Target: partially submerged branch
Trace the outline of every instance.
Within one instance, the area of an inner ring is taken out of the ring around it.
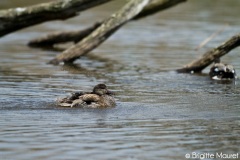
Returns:
[[[48,3],[44,3],[28,7],[2,10],[0,12],[0,37],[10,33],[17,30],[37,24],[51,20],[55,20],[59,19],[63,20],[77,15],[79,12],[90,8],[110,1],[112,0],[59,0],[57,1],[50,2]]]
[[[43,37],[38,38],[31,41],[30,41],[28,45],[31,46],[35,47],[38,46],[44,47],[48,47],[52,46],[57,43],[62,43],[71,41],[74,42],[78,42],[87,36],[92,32],[98,27],[102,24],[100,22],[96,22],[95,24],[91,26],[86,29],[77,31],[73,31],[59,32],[52,33],[47,35]]]
[[[227,41],[216,48],[213,49],[207,52],[198,59],[193,61],[182,68],[177,70],[177,72],[182,73],[199,72],[200,72],[205,68],[212,63],[217,59],[218,59],[223,56],[229,52],[233,49],[239,46],[240,44],[240,34],[238,34],[234,36]]]
[[[127,4],[120,10],[116,13],[114,14],[108,19],[103,22],[101,26],[100,26],[94,31],[78,43],[75,45],[66,50],[61,54],[55,57],[56,58],[52,60],[48,63],[57,64],[63,62],[71,63],[72,62],[81,56],[88,53],[88,52],[92,50],[98,46],[103,42],[119,28],[124,24],[130,20],[136,17],[143,9],[145,7],[153,2],[156,2],[156,0],[132,0]],[[173,5],[171,0],[158,0],[159,2],[161,1],[162,5],[167,3],[171,3]],[[175,4],[180,3],[178,2],[182,2],[185,0],[174,0]],[[160,5],[160,3],[157,4]],[[169,4],[168,7],[170,6]],[[151,12],[154,13],[156,12]],[[148,15],[150,14],[145,14]]]
[[[81,41],[75,45],[66,50],[61,54],[56,56],[57,57],[49,62],[53,64],[57,64],[60,62],[72,62],[76,59],[92,50],[94,48],[95,48],[108,38],[111,35],[122,25],[134,17],[140,12],[142,11],[143,7],[144,7],[148,4],[150,0],[131,0],[131,1],[124,6],[124,7],[114,14],[109,18],[99,27],[89,35]]]
[[[29,43],[30,46],[41,47],[46,47],[52,46],[57,43],[62,43],[72,41],[76,42],[75,39],[81,40],[87,36],[94,30],[98,28],[102,22],[98,22],[91,26],[83,30],[75,31],[71,31],[61,32],[49,34],[43,37],[38,38],[31,41]],[[152,0],[148,5],[144,7],[144,8],[139,14],[135,16],[132,20],[137,20],[156,13],[162,10],[166,9],[175,5],[181,2],[185,2],[187,0]]]

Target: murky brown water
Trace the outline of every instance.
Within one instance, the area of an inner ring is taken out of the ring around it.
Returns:
[[[45,64],[58,53],[51,51],[30,48],[26,46],[28,41],[49,32],[59,30],[72,30],[84,28],[96,21],[106,17],[122,5],[122,1],[117,1],[83,13],[78,17],[63,22],[59,21],[49,22],[11,34],[0,39],[0,110],[0,159],[7,160],[17,159],[21,160],[32,159],[98,159],[102,160],[111,159],[143,160],[154,159],[185,159],[185,154],[194,152],[199,153],[239,153],[240,140],[239,136],[240,132],[240,90],[239,79],[235,83],[223,84],[211,81],[207,75],[208,69],[204,70],[204,74],[198,75],[178,74],[173,71],[180,67],[239,32],[240,1],[232,0],[225,1],[221,0],[193,0],[142,20],[131,22],[122,28],[100,47],[87,56],[80,59],[72,66],[55,66]],[[98,83],[106,83],[115,92],[118,102],[116,108],[108,109],[81,109],[57,108],[54,103],[56,98],[78,90],[88,90]],[[240,76],[239,47],[224,57],[223,61],[234,65]],[[193,51],[206,37],[223,27],[226,23],[230,26],[199,51]],[[0,0],[0,8],[7,8],[13,6],[24,6],[27,2],[4,0]],[[28,3],[30,4],[44,2],[35,0]]]

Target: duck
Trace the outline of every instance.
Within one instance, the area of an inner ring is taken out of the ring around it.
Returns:
[[[103,108],[114,107],[116,104],[114,97],[112,92],[108,90],[107,86],[104,84],[98,84],[93,88],[92,92],[75,92],[70,94],[72,95],[62,98],[58,98],[57,101],[57,105],[63,107],[72,107],[91,108]]]
[[[211,79],[216,80],[232,80],[237,78],[235,69],[234,68],[232,65],[226,64],[220,62],[220,59],[216,59],[213,65],[210,69],[209,75]]]

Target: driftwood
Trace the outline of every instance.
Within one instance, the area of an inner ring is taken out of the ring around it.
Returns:
[[[35,39],[29,42],[28,45],[34,47],[53,47],[54,44],[67,42],[71,41],[76,43],[78,42],[87,36],[102,24],[101,22],[96,22],[95,24],[83,30],[75,31],[57,32],[46,35],[46,36]]]
[[[98,46],[100,44],[119,28],[122,25],[131,19],[135,16],[140,12],[142,11],[143,7],[147,5],[148,4],[150,0],[131,0],[131,1],[127,3],[124,7],[114,14],[103,23],[102,23],[100,27],[99,27],[89,35],[81,41],[75,45],[74,45],[66,50],[61,54],[56,56],[57,57],[49,62],[49,63],[53,64],[57,64],[60,62],[72,63],[74,60],[87,53]]]
[[[51,20],[55,20],[60,19],[62,20],[78,15],[79,12],[90,8],[110,1],[112,0],[57,0],[59,1],[55,1],[48,3],[43,3],[41,4],[28,7],[17,8],[11,9],[1,10],[0,13],[0,37],[10,33],[17,30],[37,24]]]
[[[196,60],[195,60],[188,64],[184,67],[180,69],[177,70],[177,72],[182,73],[193,73],[200,72],[205,68],[215,61],[215,60],[220,58],[221,57],[226,54],[233,49],[239,46],[240,44],[240,34],[238,34],[234,36],[227,41],[222,44],[216,48],[213,49],[209,51],[202,55],[203,56]]]
[[[99,27],[103,22],[96,22],[95,24],[83,30],[76,31],[72,31],[58,32],[52,33],[45,36],[41,37],[31,40],[28,44],[29,46],[40,47],[52,47],[54,44],[59,43],[63,43],[71,41],[77,42],[81,40],[91,33],[93,31]],[[137,20],[156,13],[162,10],[166,9],[186,0],[169,0],[165,1],[161,0],[155,0],[151,2],[138,14],[131,20]]]
[[[102,23],[102,25],[92,32],[86,37],[75,45],[69,48],[59,55],[58,55],[52,60],[48,63],[55,64],[59,64],[60,62],[71,63],[75,60],[83,55],[84,55],[95,48],[103,42],[119,28],[124,24],[138,15],[144,8],[146,6],[150,4],[152,9],[155,8],[154,12],[149,12],[150,8],[147,8],[148,13],[147,11],[146,15],[149,15],[157,12],[156,7],[160,8],[159,6],[162,5],[168,7],[169,7],[180,2],[186,1],[184,0],[151,0],[147,1],[139,0],[132,0],[127,4],[120,10]],[[157,6],[153,7],[154,5],[152,4],[156,4]]]

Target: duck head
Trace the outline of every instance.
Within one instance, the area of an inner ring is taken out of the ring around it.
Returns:
[[[209,74],[212,79],[217,80],[227,80],[234,79],[236,78],[236,74],[235,70],[232,65],[229,65],[221,63],[215,63],[211,68]]]
[[[100,84],[96,85],[93,89],[93,93],[101,96],[102,95],[106,95],[104,94],[111,95],[112,95],[112,92],[108,90],[106,85],[104,84]]]

